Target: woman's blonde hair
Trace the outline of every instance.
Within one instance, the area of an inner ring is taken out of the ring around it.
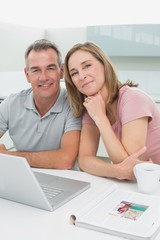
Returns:
[[[70,49],[66,55],[64,63],[64,69],[65,81],[68,94],[68,97],[75,117],[81,117],[83,114],[85,110],[83,104],[85,96],[78,90],[72,81],[69,70],[68,65],[69,60],[72,54],[77,51],[80,50],[87,52],[89,52],[94,57],[104,66],[105,82],[106,86],[108,90],[108,96],[107,103],[112,103],[118,96],[119,90],[122,85],[126,85],[126,84],[131,86],[134,84],[130,81],[129,81],[124,84],[123,84],[119,81],[118,76],[116,70],[108,56],[103,52],[101,48],[100,48],[95,44],[91,42],[87,42],[83,43],[79,43],[75,45]]]

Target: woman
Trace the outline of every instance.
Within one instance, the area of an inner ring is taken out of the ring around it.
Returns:
[[[153,162],[160,164],[160,114],[156,105],[152,99],[145,93],[137,88],[138,85],[129,80],[123,84],[119,81],[116,71],[110,60],[100,48],[93,43],[88,42],[83,44],[77,44],[70,49],[65,58],[65,78],[69,99],[75,115],[77,117],[83,116],[83,124],[82,128],[79,152],[79,165],[82,170],[98,176],[109,177],[132,180],[134,179],[133,168],[136,164],[143,161],[147,161],[151,158]],[[101,137],[107,152],[113,164],[107,163],[96,156],[100,137]]]

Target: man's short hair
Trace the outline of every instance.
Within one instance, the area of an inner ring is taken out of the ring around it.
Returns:
[[[39,51],[43,50],[52,49],[56,51],[58,58],[58,63],[60,67],[62,63],[62,56],[56,44],[46,39],[39,39],[41,40],[37,40],[28,47],[25,52],[25,58],[26,68],[28,68],[28,64],[27,62],[29,53],[33,50],[35,51]]]

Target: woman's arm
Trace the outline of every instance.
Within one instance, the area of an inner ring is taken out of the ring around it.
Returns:
[[[146,145],[147,132],[148,126],[148,119],[149,118],[145,117],[144,118],[140,118],[133,121],[127,123],[123,126],[122,127],[122,136],[121,140],[118,139],[113,130],[107,118],[103,122],[102,120],[98,126],[101,136],[102,139],[107,151],[109,156],[113,163],[119,163],[121,162],[130,155]]]
[[[122,132],[121,139],[118,139],[118,138],[113,130],[110,122],[107,116],[106,117],[105,105],[104,101],[100,93],[99,93],[94,96],[91,96],[86,99],[88,100],[84,102],[84,106],[85,106],[89,114],[94,121],[96,125],[99,130],[100,134],[101,137],[107,152],[109,156],[113,163],[119,163],[121,162],[131,154],[135,152],[139,149],[146,145],[147,132],[148,128],[148,117],[139,118],[137,119],[124,124],[120,130],[118,130]],[[117,106],[113,104],[111,107],[114,114],[116,115],[116,110]]]
[[[98,129],[103,142],[107,152],[109,156],[113,163],[117,163],[123,161],[128,155],[128,154],[126,150],[119,139],[118,139],[113,130],[110,122],[107,116],[106,115],[106,106],[104,101],[100,92],[96,94],[96,95],[88,97],[83,104],[87,110],[89,115],[94,121]],[[114,106],[114,112],[117,106]]]
[[[105,164],[107,163],[96,156],[98,148],[100,135],[99,132],[98,128],[96,126],[88,124],[84,124],[82,127],[81,134],[79,150],[79,154],[78,161],[80,169],[86,172],[90,173],[94,175],[101,176],[107,176],[109,177],[110,170],[108,164]]]
[[[109,163],[103,160],[96,156],[99,140],[99,132],[97,127],[92,125],[86,124],[84,124],[82,128],[80,144],[79,155],[78,160],[80,169],[84,171],[97,176],[105,177],[109,177],[113,178],[122,179],[134,180],[135,178],[133,172],[133,168],[136,164],[142,162],[137,158],[129,159],[125,159],[122,163],[116,164]],[[143,153],[142,151],[141,154]]]

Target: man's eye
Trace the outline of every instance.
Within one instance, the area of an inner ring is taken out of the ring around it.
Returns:
[[[53,67],[49,67],[51,68],[48,68],[48,70],[52,71],[56,68]]]
[[[31,73],[35,73],[39,71],[38,69],[33,69],[32,68]]]

